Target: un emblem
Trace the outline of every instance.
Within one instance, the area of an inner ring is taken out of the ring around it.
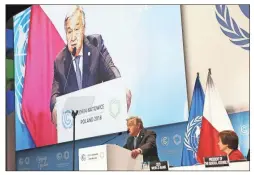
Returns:
[[[236,23],[236,22],[230,15],[227,5],[216,5],[216,17],[218,22],[220,26],[221,31],[227,36],[232,43],[244,49],[245,50],[249,50],[250,48],[250,34]],[[240,8],[243,13],[245,17],[249,18],[249,5],[240,5]]]
[[[16,115],[21,124],[24,124],[21,111],[23,87],[25,72],[25,67],[27,51],[28,36],[29,30],[30,16],[31,8],[28,8],[28,9],[18,14],[13,18],[14,24],[14,53],[15,53],[14,57],[15,65],[14,63],[15,71],[15,107]]]
[[[249,19],[250,17],[250,6],[247,4],[243,4],[239,5],[239,6],[242,12],[245,16],[246,17]]]
[[[185,132],[184,144],[188,150],[193,152],[193,158],[196,158],[196,154],[198,147],[201,126],[202,116],[197,116],[188,123],[186,133]]]
[[[120,102],[120,100],[118,100],[114,99],[110,101],[109,106],[109,112],[112,117],[115,118],[120,114],[121,107]]]
[[[71,110],[67,110],[63,112],[62,117],[62,124],[65,129],[68,129],[72,127],[73,123],[72,113]]]

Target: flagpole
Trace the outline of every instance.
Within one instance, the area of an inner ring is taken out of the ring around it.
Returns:
[[[199,72],[196,72],[196,76],[197,75],[194,87],[193,92],[189,114],[188,123],[186,127],[184,141],[183,147],[182,154],[181,166],[189,166],[196,165],[198,162],[196,158],[196,154],[197,154],[196,150],[198,149],[198,145],[199,137],[200,133],[196,135],[197,127],[199,127],[200,128],[202,120],[203,111],[204,103],[204,94],[199,77]],[[190,139],[192,138],[193,136],[195,140]]]

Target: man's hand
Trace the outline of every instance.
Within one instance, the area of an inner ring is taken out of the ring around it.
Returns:
[[[51,120],[54,125],[57,126],[57,112],[55,106],[51,114]]]
[[[136,149],[135,149],[131,151],[131,157],[135,159],[140,153],[141,155],[141,151],[142,152],[140,148]]]
[[[126,89],[126,96],[127,108],[127,112],[128,112],[131,104],[131,100],[132,96],[131,91],[128,89]]]

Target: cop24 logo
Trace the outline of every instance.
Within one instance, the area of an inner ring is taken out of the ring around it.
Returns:
[[[63,112],[62,115],[62,124],[65,129],[68,129],[72,127],[73,123],[72,113],[71,110],[67,110]]]
[[[230,15],[228,8],[226,5],[216,5],[216,16],[217,20],[220,25],[221,30],[228,38],[229,36],[229,40],[236,45],[246,50],[249,50],[250,48],[249,44],[250,40],[250,36],[248,32],[240,27],[236,22]],[[249,5],[239,5],[240,8],[245,17],[247,17],[249,20]]]

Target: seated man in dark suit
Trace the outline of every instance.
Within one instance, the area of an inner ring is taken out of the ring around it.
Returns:
[[[132,117],[127,119],[127,125],[130,137],[128,138],[126,143],[123,147],[132,151],[131,154],[132,157],[135,158],[140,154],[144,155],[143,156],[143,160],[144,162],[148,162],[159,161],[159,160],[156,143],[156,133],[150,130],[147,130],[143,128],[143,123],[141,119],[137,117]]]
[[[78,6],[74,6],[74,8],[69,12],[67,14],[64,21],[65,32],[66,34],[67,43],[63,50],[58,54],[54,63],[54,74],[51,95],[50,106],[52,122],[56,125],[57,114],[55,106],[57,97],[74,91],[101,83],[107,81],[121,77],[120,72],[114,64],[110,55],[104,43],[101,35],[85,35],[85,14],[82,7]],[[127,108],[129,108],[131,95],[130,91],[128,90],[126,95],[127,99]]]

